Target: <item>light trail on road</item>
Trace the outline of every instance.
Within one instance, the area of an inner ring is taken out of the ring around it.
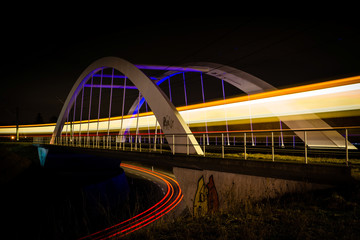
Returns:
[[[119,238],[131,233],[144,227],[164,216],[177,206],[181,201],[183,197],[180,187],[176,180],[164,174],[154,171],[153,171],[140,167],[123,163],[121,163],[121,167],[127,172],[131,174],[136,172],[138,176],[140,176],[145,179],[149,178],[161,184],[166,186],[166,191],[163,198],[153,206],[141,213],[135,216],[124,221],[89,235],[81,238],[78,240],[89,239],[106,239]]]

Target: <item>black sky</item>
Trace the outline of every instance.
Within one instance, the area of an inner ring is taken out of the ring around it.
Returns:
[[[21,124],[33,123],[38,113],[42,114],[45,121],[59,114],[62,104],[76,79],[87,66],[99,58],[107,56],[117,56],[136,64],[177,65],[190,62],[201,61],[215,62],[232,66],[254,75],[279,88],[332,79],[360,74],[360,30],[359,21],[354,18],[329,19],[289,18],[220,17],[194,18],[160,18],[143,21],[134,21],[130,17],[96,25],[86,19],[69,21],[62,19],[30,18],[2,29],[2,52],[0,102],[0,125],[15,124],[15,108],[19,108]]]

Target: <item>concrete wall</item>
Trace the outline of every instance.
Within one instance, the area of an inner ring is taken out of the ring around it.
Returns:
[[[70,148],[55,146],[46,146],[50,149],[49,153],[54,152],[83,154],[100,157],[107,160],[107,165],[120,164],[120,162],[129,162],[168,172],[173,172],[176,178],[179,183],[184,195],[183,201],[192,213],[196,215],[219,209],[227,209],[242,202],[258,200],[280,196],[286,193],[312,190],[331,186],[352,184],[354,180],[351,175],[351,168],[343,165],[306,164],[302,163],[278,162],[222,158],[215,158],[194,156],[151,153],[145,152],[127,152],[99,149]],[[88,158],[86,160],[88,167],[92,168],[97,165],[95,160],[91,165]],[[76,165],[81,160],[77,157],[71,163]]]
[[[224,172],[205,170],[199,170],[174,167],[173,172],[182,189],[186,205],[192,214],[199,215],[209,212],[218,210],[225,210],[232,207],[233,204],[238,204],[247,201],[254,201],[268,198],[272,198],[280,196],[286,193],[295,192],[299,192],[329,187],[329,185],[325,185],[305,182],[301,181],[288,180],[271,178]]]

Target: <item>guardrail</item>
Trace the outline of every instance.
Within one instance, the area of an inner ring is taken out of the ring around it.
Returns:
[[[258,158],[266,159],[272,161],[282,161],[284,155],[302,162],[308,165],[310,156],[316,156],[321,159],[328,158],[335,158],[337,163],[343,163],[349,166],[349,160],[351,154],[351,159],[360,161],[360,154],[358,149],[349,149],[350,143],[357,148],[360,141],[360,127],[351,127],[347,128],[311,129],[288,130],[246,131],[230,131],[208,132],[193,133],[205,156],[211,156],[224,158],[228,157],[245,159]],[[75,133],[72,135],[68,134],[55,138],[55,145],[59,145],[75,147],[109,149],[127,151],[141,151],[176,154],[176,150],[179,146],[186,147],[186,152],[181,153],[191,155],[190,151],[190,147],[187,135],[181,134],[174,134],[168,135],[151,133],[129,133],[122,135],[110,135],[84,136],[80,136]],[[323,132],[332,131],[338,131],[344,138],[343,146],[332,148],[322,148],[309,146],[308,141],[308,134],[321,131]],[[39,144],[49,144],[51,138],[47,137],[34,138],[34,143]],[[186,137],[186,144],[180,144],[175,141],[181,137]],[[166,137],[173,140],[169,144]],[[261,157],[254,155],[262,153]]]

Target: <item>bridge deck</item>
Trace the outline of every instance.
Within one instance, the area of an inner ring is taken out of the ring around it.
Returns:
[[[74,148],[50,145],[42,145],[52,151],[52,150],[77,153],[83,153],[115,159],[128,162],[136,162],[148,166],[153,166],[158,169],[163,169],[172,171],[172,167],[177,167],[204,170],[210,170],[233,173],[273,178],[292,180],[332,185],[347,184],[351,183],[355,181],[351,174],[353,168],[341,165],[307,164],[292,162],[274,162],[258,160],[246,160],[227,158],[204,157],[200,156],[186,155],[179,154],[175,155],[163,153],[163,154],[147,152],[113,151],[115,150],[101,149]]]

